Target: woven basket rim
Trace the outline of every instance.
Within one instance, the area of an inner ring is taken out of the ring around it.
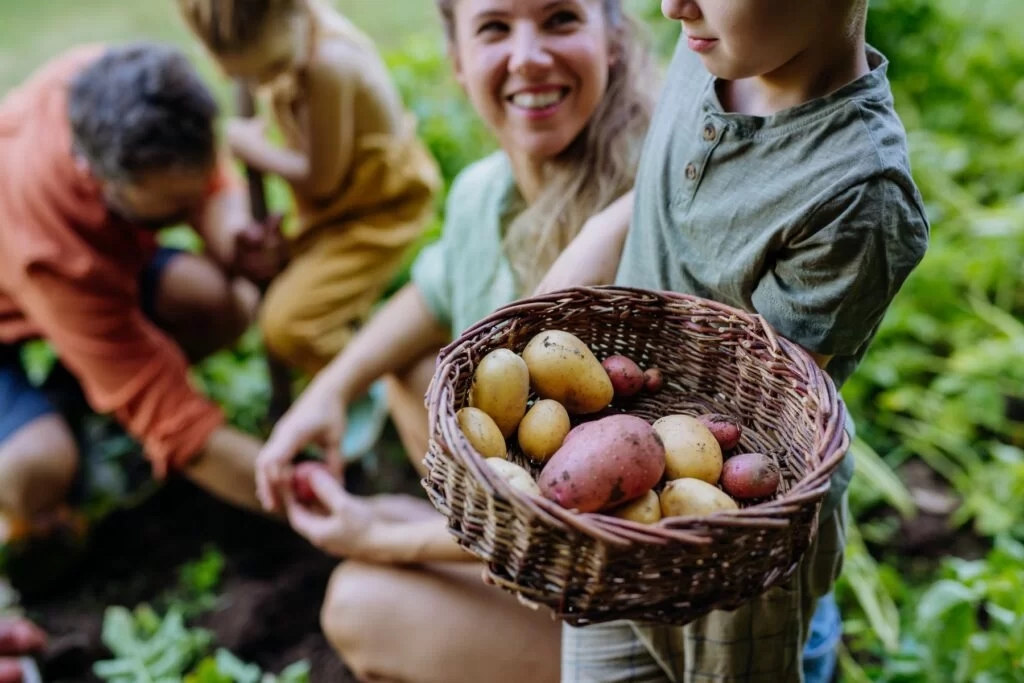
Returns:
[[[845,456],[849,446],[849,435],[845,429],[845,407],[832,380],[807,351],[777,333],[763,316],[716,301],[678,292],[659,291],[613,285],[570,288],[523,299],[498,309],[468,328],[440,351],[435,371],[426,396],[432,445],[465,466],[490,495],[498,494],[542,523],[566,530],[575,530],[615,546],[627,547],[633,544],[707,543],[707,538],[677,527],[692,527],[696,523],[707,529],[753,526],[785,527],[791,524],[790,517],[807,505],[819,505],[831,488],[830,478]],[[456,370],[453,360],[463,351],[478,345],[480,334],[487,330],[493,332],[512,323],[510,316],[545,310],[558,303],[585,297],[594,298],[608,295],[664,302],[687,301],[723,315],[739,318],[747,325],[762,332],[772,351],[803,371],[816,376],[825,391],[821,405],[829,407],[827,427],[820,436],[822,458],[789,490],[772,500],[760,502],[741,509],[704,516],[677,516],[666,518],[654,524],[642,524],[599,513],[579,513],[539,496],[529,495],[515,488],[486,464],[484,456],[476,451],[459,429],[452,429],[455,441],[447,443],[447,450],[435,443],[435,432],[442,417],[454,423],[454,396],[452,391]]]

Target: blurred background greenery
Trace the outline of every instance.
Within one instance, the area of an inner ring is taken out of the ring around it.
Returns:
[[[857,521],[838,593],[845,616],[842,680],[902,683],[1024,681],[1024,37],[1024,5],[1018,0],[872,0],[868,40],[887,55],[898,108],[908,130],[915,177],[927,202],[933,228],[930,251],[895,302],[868,357],[843,392],[860,428],[854,450],[859,464],[850,502]],[[378,41],[448,180],[494,146],[451,80],[433,4],[428,0],[338,0],[335,4]],[[89,5],[59,0],[1,0],[0,5],[0,93],[12,87],[49,56],[70,45],[86,41],[152,38],[172,41],[186,48],[229,108],[228,87],[198,46],[188,38],[169,0],[93,0]],[[197,370],[197,378],[243,428],[256,429],[268,401],[268,388],[258,340],[251,334],[234,350],[214,357]],[[667,56],[679,29],[660,15],[657,0],[631,0],[630,8],[647,20],[662,58]],[[180,230],[167,233],[166,240],[194,245],[194,237]],[[275,182],[271,202],[285,209],[288,195]],[[435,238],[441,219],[424,239]]]

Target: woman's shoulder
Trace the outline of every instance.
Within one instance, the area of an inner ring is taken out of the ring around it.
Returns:
[[[479,199],[484,199],[500,186],[504,186],[512,181],[512,172],[510,162],[504,151],[496,150],[490,154],[465,166],[454,178],[449,193],[449,197],[456,196],[461,197],[475,197]]]

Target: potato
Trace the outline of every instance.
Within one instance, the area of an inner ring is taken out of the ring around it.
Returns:
[[[299,503],[306,506],[310,506],[321,503],[311,484],[310,479],[316,470],[328,471],[326,465],[320,461],[312,460],[299,462],[295,467],[292,476],[292,489],[295,496]]]
[[[475,450],[486,458],[507,458],[506,442],[497,425],[491,417],[484,411],[473,407],[464,407],[457,412],[456,416],[461,430]]]
[[[593,512],[621,505],[642,496],[661,479],[665,468],[665,450],[657,434],[649,423],[639,417],[628,415],[614,415],[589,423],[586,430],[567,440],[546,464],[539,479],[542,495],[568,509],[575,509],[581,512]]]
[[[534,495],[541,495],[540,489],[529,472],[524,468],[507,460],[496,458],[489,458],[484,461],[489,466],[513,487],[526,493]]]
[[[633,396],[643,389],[644,383],[644,375],[639,366],[632,360],[625,356],[616,354],[608,357],[601,363],[610,378],[616,396],[627,397]]]
[[[644,379],[644,390],[649,393],[657,393],[662,389],[663,383],[663,375],[661,370],[655,367],[651,367],[644,371],[643,375]]]
[[[718,488],[702,480],[691,478],[684,478],[671,481],[666,485],[659,497],[662,517],[685,516],[705,516],[719,512],[739,509],[738,504],[724,492]]]
[[[718,442],[723,452],[730,450],[736,446],[741,436],[741,427],[738,421],[730,416],[719,414],[707,414],[698,416],[698,420],[710,430]]]
[[[623,519],[643,524],[654,524],[662,518],[659,496],[653,489],[642,496],[626,504],[610,510],[607,514]]]
[[[556,401],[548,399],[540,399],[527,412],[518,426],[518,442],[524,454],[536,461],[542,463],[546,461],[559,449],[570,430],[571,425],[569,415],[563,406]]]
[[[761,498],[775,495],[781,480],[781,473],[779,468],[773,460],[767,456],[759,453],[746,453],[734,456],[725,462],[721,477],[721,485],[724,490],[735,498],[746,499]]]
[[[577,337],[569,333],[556,330],[548,330],[534,336],[522,352],[522,357],[528,367],[530,383],[539,397],[559,401],[571,414],[585,414],[598,412],[607,406],[614,397],[614,388],[608,375],[589,348]]]
[[[666,455],[666,474],[668,479],[695,478],[711,484],[717,484],[722,470],[723,456],[719,443],[709,429],[693,417],[685,415],[670,415],[661,418],[654,423],[653,427],[664,443]]]
[[[525,361],[518,355],[509,349],[499,348],[488,353],[480,362],[475,370],[470,395],[470,406],[481,409],[493,419],[505,439],[509,438],[516,430],[526,410],[529,393],[530,376]]]

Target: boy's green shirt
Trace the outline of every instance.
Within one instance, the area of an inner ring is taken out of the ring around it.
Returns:
[[[861,360],[895,294],[927,250],[929,227],[923,203],[911,176],[904,129],[896,114],[886,74],[887,62],[880,53],[868,47],[870,73],[826,97],[765,118],[725,112],[719,102],[713,77],[681,40],[666,77],[663,93],[645,144],[637,179],[634,213],[617,278],[617,284],[693,294],[760,314],[782,335],[812,351],[833,356],[826,370],[840,388]],[[854,466],[849,455],[833,477],[831,493],[821,515],[827,517],[845,492]]]

